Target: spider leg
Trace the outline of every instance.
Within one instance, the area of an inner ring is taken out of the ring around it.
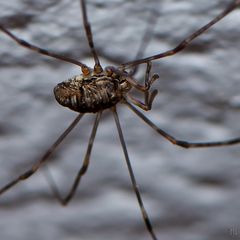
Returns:
[[[151,110],[152,104],[152,103],[158,92],[156,89],[150,92],[149,90],[154,81],[158,79],[160,77],[156,74],[155,74],[150,78],[151,62],[148,62],[147,65],[145,76],[145,86],[146,90],[144,93],[144,103],[137,99],[132,96],[130,95],[132,94],[128,94],[128,96],[133,104],[134,104],[146,111]]]
[[[119,75],[124,77],[126,81],[132,85],[135,88],[139,91],[140,91],[144,93],[148,91],[154,81],[159,78],[158,74],[154,74],[150,80],[145,78],[145,83],[144,85],[140,84],[131,76],[115,68],[110,66],[111,67],[107,67],[109,70]],[[146,74],[150,75],[149,74],[151,68],[151,64],[149,61],[147,64],[147,69]]]
[[[233,2],[229,4],[227,8],[219,14],[212,20],[208,23],[199,29],[195,32],[190,35],[174,48],[159,54],[154,55],[152,56],[137,60],[128,62],[123,64],[121,64],[121,67],[125,69],[125,68],[129,68],[139,64],[145,63],[151,61],[162,58],[174,55],[179,52],[186,48],[189,44],[191,42],[197,37],[203,33],[207,30],[212,26],[218,22],[227,15],[234,10],[239,6],[240,6],[240,0],[234,0]]]
[[[153,240],[157,240],[157,238],[153,230],[153,228],[149,217],[143,203],[135,177],[133,171],[130,160],[128,154],[125,142],[122,131],[116,108],[113,108],[112,110],[117,128],[121,144],[124,154],[127,165],[131,180],[132,186],[137,198],[141,211],[142,215],[145,225]]]
[[[141,108],[146,111],[147,111],[151,110],[152,106],[152,103],[154,99],[158,92],[156,89],[150,93],[150,97],[149,95],[149,91],[145,92],[145,101],[144,103],[141,101],[132,96],[133,95],[128,94],[128,97],[133,104]]]
[[[60,55],[48,50],[41,48],[29,43],[24,40],[20,38],[19,38],[0,24],[0,30],[2,31],[12,39],[20,45],[26,48],[39,53],[43,55],[46,55],[60,60],[74,64],[79,66],[82,68],[82,72],[83,71],[89,68],[84,64],[74,59]]]
[[[54,143],[46,152],[39,161],[34,164],[31,168],[20,175],[15,179],[7,184],[2,188],[0,190],[0,195],[2,194],[21,181],[25,180],[35,173],[43,163],[44,163],[48,160],[50,156],[59,145],[65,138],[73,129],[77,124],[80,120],[84,114],[79,114],[70,125],[60,136]]]
[[[125,104],[138,116],[146,123],[151,127],[158,133],[173,144],[177,145],[184,148],[192,148],[209,147],[226,146],[230,145],[239,144],[240,142],[240,138],[234,138],[226,140],[221,141],[203,142],[189,142],[177,139],[158,127],[143,114],[139,111],[131,104],[125,100]]]
[[[88,41],[88,43],[95,61],[94,71],[97,73],[99,73],[103,71],[103,70],[101,66],[94,46],[93,37],[90,24],[88,20],[86,7],[85,0],[80,0],[81,7],[82,9],[83,21],[86,34]]]
[[[64,206],[68,204],[73,197],[76,192],[78,186],[81,180],[81,177],[85,174],[87,170],[89,165],[90,157],[93,145],[97,130],[101,115],[102,112],[98,112],[96,116],[92,131],[90,136],[86,153],[84,159],[83,163],[78,173],[70,190],[68,194],[64,197],[62,197],[58,188],[55,182],[47,168],[44,168],[45,171],[44,172],[50,185],[51,189],[59,203]]]

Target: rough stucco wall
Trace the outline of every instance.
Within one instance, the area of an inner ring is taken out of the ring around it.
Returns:
[[[240,175],[239,146],[209,149],[185,150],[172,145],[165,141],[123,106],[119,106],[120,117],[130,156],[145,204],[153,223],[158,238],[162,240],[174,239],[185,240],[216,239],[221,240],[238,239],[229,232],[240,229]],[[100,124],[92,155],[90,168],[83,180],[75,198],[67,207],[62,208],[52,196],[45,178],[41,171],[25,182],[18,185],[0,198],[0,240],[32,240],[117,239],[151,239],[145,229],[135,197],[133,193],[112,116],[106,112]],[[154,104],[153,110],[145,114],[165,130],[179,138],[195,141],[214,140],[240,136],[239,125],[239,57],[240,17],[238,9],[190,45],[192,46],[177,56],[154,62],[153,71],[160,73],[160,81],[155,85],[159,92]],[[56,104],[52,92],[53,87],[59,82],[79,73],[79,69],[73,65],[38,55],[19,46],[0,32],[0,166],[0,182],[2,186],[26,169],[41,156],[73,119],[76,114]],[[147,24],[149,11],[156,12],[157,22],[155,26],[149,26],[151,34],[151,41],[145,52],[145,57],[172,48],[186,36],[204,24],[223,9],[229,1],[188,1],[168,0],[110,1],[90,0],[87,5],[97,50],[104,65],[116,65],[133,59],[136,53]],[[10,28],[20,37],[37,45],[74,57],[91,66],[93,62],[85,38],[78,1],[61,0],[23,1],[12,0],[0,3],[0,21]],[[62,192],[67,192],[80,165],[92,124],[92,116],[86,116],[54,156],[54,163],[49,166]],[[142,78],[144,72],[144,65],[137,77]]]

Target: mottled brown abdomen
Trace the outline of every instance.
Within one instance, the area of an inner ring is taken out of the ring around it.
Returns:
[[[93,76],[85,78],[81,75],[72,78],[68,80],[58,84],[54,89],[55,97],[59,104],[69,108],[74,111],[82,113],[87,113],[85,112],[93,113],[109,108],[117,104],[123,97],[123,93],[127,92],[131,88],[129,84],[126,85],[126,82],[124,82],[125,90],[124,92],[123,85],[120,79],[109,77],[105,75],[101,76]]]

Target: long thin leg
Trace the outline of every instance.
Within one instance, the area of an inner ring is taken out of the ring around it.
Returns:
[[[207,24],[202,27],[192,34],[185,39],[178,45],[174,48],[172,49],[159,54],[154,55],[149,57],[133,61],[122,64],[121,65],[122,68],[129,68],[139,64],[145,63],[151,61],[169,56],[175,55],[177,53],[181,51],[186,48],[189,44],[190,42],[203,33],[210,28],[210,27],[218,22],[227,15],[234,10],[240,5],[240,0],[236,0],[234,1],[228,5],[228,7],[223,11]]]
[[[84,159],[83,163],[78,173],[70,190],[68,194],[64,197],[62,197],[58,188],[53,179],[51,174],[46,170],[48,169],[43,169],[47,171],[44,171],[44,172],[50,185],[51,189],[54,194],[56,198],[60,203],[60,204],[64,205],[64,206],[68,204],[73,197],[81,180],[81,177],[85,174],[87,170],[89,165],[90,157],[93,145],[97,130],[101,115],[102,112],[98,112],[96,116],[92,131],[90,136],[86,153]]]
[[[145,225],[153,240],[157,240],[157,238],[153,230],[152,224],[146,211],[140,194],[136,180],[134,175],[130,161],[127,150],[120,123],[117,112],[115,108],[112,109],[117,128],[120,140],[124,154],[127,165],[131,180],[132,186],[137,198],[141,211],[142,215]]]
[[[0,24],[0,30],[4,32],[6,34],[12,39],[20,45],[26,48],[39,53],[43,55],[46,55],[63,61],[71,63],[77,65],[81,67],[83,72],[85,72],[83,71],[89,68],[84,64],[74,59],[66,57],[62,55],[57,54],[48,50],[41,48],[29,43],[24,40],[20,38],[19,38],[4,27]]]
[[[86,34],[88,41],[89,46],[90,48],[95,61],[94,71],[97,73],[98,73],[102,72],[102,68],[99,61],[98,56],[95,49],[93,39],[91,28],[90,24],[88,20],[86,7],[85,0],[80,0],[81,7],[82,9],[83,21]]]
[[[231,145],[238,144],[240,143],[240,138],[234,138],[226,140],[221,141],[205,142],[189,142],[181,140],[179,140],[170,135],[169,134],[158,127],[152,122],[144,115],[139,111],[131,104],[129,102],[125,101],[125,104],[136,114],[146,123],[151,127],[158,133],[169,141],[173,144],[177,145],[184,148],[191,148],[210,147],[214,147]]]
[[[48,160],[50,156],[59,145],[65,138],[73,129],[77,124],[80,120],[84,114],[79,114],[75,119],[70,125],[60,136],[54,143],[46,152],[39,161],[34,164],[31,168],[20,175],[15,179],[0,189],[0,195],[2,194],[21,181],[25,180],[35,173],[43,163],[44,163]]]

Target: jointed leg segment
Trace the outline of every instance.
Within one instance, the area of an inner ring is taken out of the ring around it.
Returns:
[[[156,89],[152,91],[150,91],[150,88],[151,86],[154,82],[156,80],[160,77],[159,76],[158,74],[153,74],[153,75],[150,79],[151,62],[148,62],[147,65],[145,76],[145,82],[143,87],[141,84],[141,91],[139,88],[138,90],[144,93],[144,103],[137,99],[132,96],[130,95],[132,94],[128,94],[128,96],[132,103],[136,105],[146,111],[151,110],[152,104],[153,101],[158,92]]]
[[[52,177],[47,170],[45,173],[48,180],[53,193],[60,204],[64,205],[64,206],[68,204],[73,197],[76,192],[78,186],[81,180],[81,178],[86,172],[88,168],[90,160],[90,157],[93,145],[97,130],[101,115],[102,112],[98,112],[96,116],[91,135],[89,139],[87,150],[85,155],[83,163],[78,173],[70,190],[66,197],[62,197],[59,190]]]
[[[42,157],[39,161],[34,164],[31,168],[20,175],[14,180],[9,183],[2,188],[0,190],[0,195],[2,194],[21,181],[25,180],[35,173],[43,163],[45,163],[48,159],[49,161],[49,157],[65,138],[73,129],[77,124],[80,120],[84,114],[79,114],[71,124],[60,136],[56,141],[48,150]]]
[[[2,31],[16,42],[23,47],[24,47],[33,51],[40,53],[40,54],[49,56],[60,60],[74,64],[79,66],[83,69],[86,68],[86,65],[74,59],[61,55],[45,49],[41,48],[29,43],[24,40],[19,38],[15,35],[0,24],[0,30]]]
[[[101,67],[99,59],[95,49],[93,39],[90,23],[88,21],[86,6],[85,2],[84,0],[80,0],[81,7],[83,16],[83,21],[86,34],[88,41],[89,46],[91,51],[94,58],[95,64],[94,69],[96,73],[98,73],[102,72],[102,67]]]
[[[143,219],[147,229],[149,232],[153,240],[157,240],[157,238],[153,230],[153,228],[150,220],[146,211],[140,194],[136,180],[134,175],[130,161],[127,150],[121,127],[116,108],[112,108],[112,110],[117,128],[120,140],[124,154],[127,165],[131,180],[133,189],[136,195],[141,211]]]
[[[125,104],[137,115],[146,123],[151,127],[158,133],[173,144],[177,145],[184,148],[192,148],[211,147],[226,146],[230,145],[239,144],[240,142],[240,138],[234,138],[226,140],[221,141],[205,142],[189,142],[181,140],[179,140],[175,138],[163,130],[158,127],[152,122],[143,114],[139,111],[131,104],[129,102],[125,101]]]
[[[126,68],[130,68],[136,65],[137,65],[151,61],[170,56],[174,55],[183,50],[196,38],[206,31],[212,26],[218,22],[235,9],[240,6],[240,0],[233,0],[228,6],[228,7],[219,14],[212,20],[208,23],[190,35],[181,42],[174,48],[159,54],[144,58],[122,64],[121,63],[121,68],[126,69]]]

